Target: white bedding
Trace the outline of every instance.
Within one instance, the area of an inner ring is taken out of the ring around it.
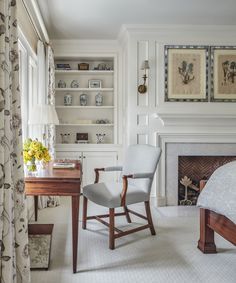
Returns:
[[[208,209],[212,210],[227,217],[236,224],[236,160],[218,168],[214,173],[213,173],[200,195],[198,199],[197,206]]]

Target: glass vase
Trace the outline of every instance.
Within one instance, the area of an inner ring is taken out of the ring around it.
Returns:
[[[33,159],[32,160],[27,162],[26,166],[27,170],[27,174],[30,176],[33,176],[37,174],[37,168],[36,161],[37,160]]]

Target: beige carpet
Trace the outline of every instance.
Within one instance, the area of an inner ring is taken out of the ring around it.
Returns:
[[[178,207],[152,208],[153,215],[157,236],[151,236],[148,229],[123,238],[116,241],[116,249],[112,251],[108,249],[107,228],[101,224],[90,220],[87,231],[80,229],[79,242],[78,274],[72,274],[71,235],[71,216],[70,199],[63,197],[61,206],[54,208],[47,208],[39,212],[39,223],[54,223],[51,262],[49,271],[32,271],[32,283],[46,282],[51,283],[118,283],[122,282],[129,283],[166,283],[171,282],[192,283],[196,282],[207,283],[236,283],[236,248],[220,237],[215,237],[219,253],[214,255],[204,255],[196,247],[199,233],[198,212],[197,208],[189,207]],[[104,212],[103,208],[93,205],[89,205],[89,213],[97,213]],[[125,217],[119,217],[117,223],[120,227],[127,226]],[[143,205],[138,205],[131,207],[143,213]],[[131,216],[134,222],[141,223],[138,218]]]

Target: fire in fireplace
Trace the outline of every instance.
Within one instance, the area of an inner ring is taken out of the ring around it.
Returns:
[[[199,186],[200,180],[205,180],[209,179],[213,172],[219,167],[229,162],[236,160],[236,156],[179,156],[178,159],[178,205],[196,205],[199,192]]]

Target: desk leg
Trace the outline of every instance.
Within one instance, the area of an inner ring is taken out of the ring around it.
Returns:
[[[72,196],[72,237],[73,261],[73,273],[76,273],[77,269],[77,260],[78,242],[78,230],[79,212],[79,195],[77,196]]]
[[[34,207],[35,217],[35,221],[39,220],[38,219],[38,196],[34,196]]]

